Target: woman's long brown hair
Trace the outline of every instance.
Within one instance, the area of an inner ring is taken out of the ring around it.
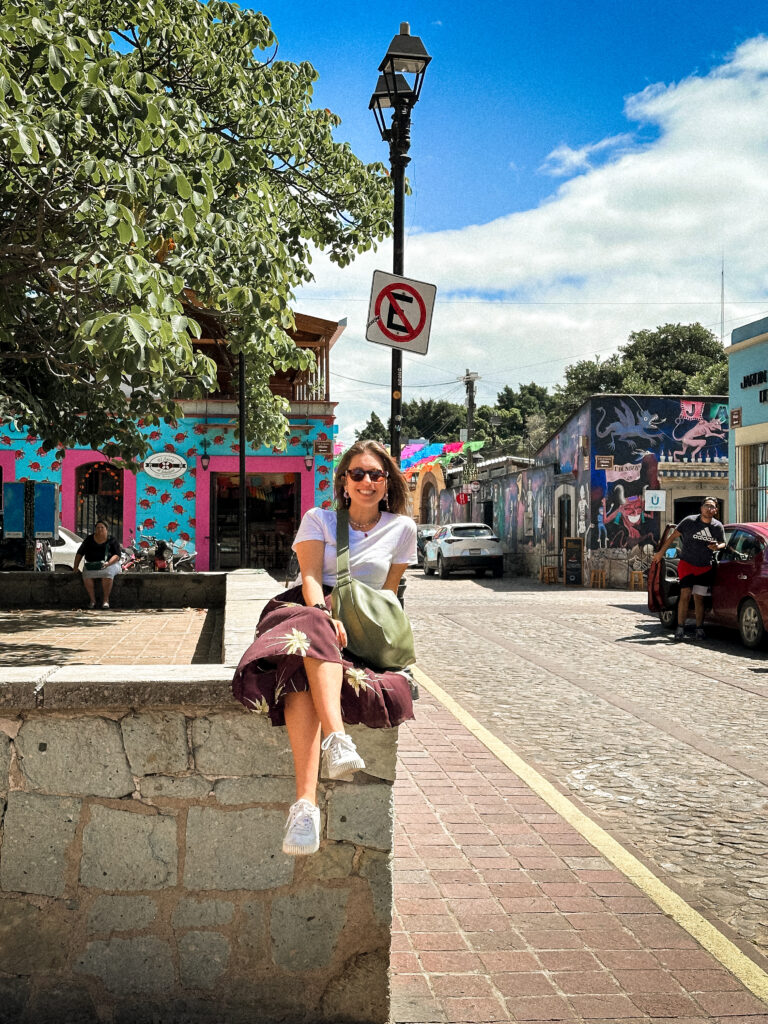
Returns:
[[[356,456],[368,452],[375,456],[388,475],[386,498],[379,503],[379,508],[382,512],[387,510],[397,514],[406,514],[408,510],[408,485],[400,469],[386,449],[376,440],[361,440],[356,442],[343,453],[336,470],[334,480],[334,494],[336,508],[344,508],[348,506],[344,498],[345,476],[351,460]]]

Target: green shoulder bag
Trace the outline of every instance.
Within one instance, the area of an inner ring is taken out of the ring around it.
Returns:
[[[332,592],[333,616],[343,622],[347,635],[347,650],[375,669],[401,670],[415,662],[414,640],[410,623],[396,595],[390,590],[375,590],[362,582],[351,578],[349,564],[349,527],[347,510],[338,510],[337,515],[337,582]]]

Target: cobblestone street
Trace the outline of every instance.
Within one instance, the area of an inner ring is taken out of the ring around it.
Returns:
[[[408,573],[407,608],[414,623],[420,667],[487,728],[531,764],[577,797],[619,841],[633,848],[694,905],[730,927],[736,934],[768,954],[768,733],[765,728],[768,692],[766,654],[743,649],[736,634],[723,633],[701,642],[674,643],[647,609],[644,594],[609,590],[570,590],[521,579],[483,580],[458,576],[442,581],[413,570]]]

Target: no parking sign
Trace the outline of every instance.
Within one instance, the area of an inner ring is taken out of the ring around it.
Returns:
[[[366,334],[367,341],[418,354],[427,354],[432,314],[437,286],[378,271],[374,271]]]

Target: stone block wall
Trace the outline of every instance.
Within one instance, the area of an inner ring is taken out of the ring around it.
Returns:
[[[396,754],[396,731],[352,729],[368,767],[353,783],[329,782],[321,785],[322,843],[318,855],[291,859],[280,852],[287,807],[294,799],[292,763],[285,732],[230,702],[231,667],[199,666],[112,669],[75,667],[26,671],[0,668],[0,1020],[88,1024],[212,1024],[317,1024],[385,1024],[389,1014],[388,974],[391,909],[392,786]]]
[[[200,607],[205,608],[223,608],[225,601],[226,573],[179,573],[122,573],[116,577],[110,601],[114,608],[132,609]],[[80,573],[68,572],[43,573],[19,571],[0,573],[0,609],[67,608],[81,608],[88,604]]]

